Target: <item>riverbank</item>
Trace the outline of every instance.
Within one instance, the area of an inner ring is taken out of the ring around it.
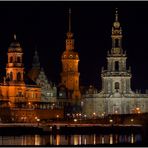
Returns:
[[[52,124],[44,125],[46,124],[25,124],[19,123],[21,124],[0,124],[0,135],[4,135],[25,134],[62,134],[82,134],[101,133],[139,133],[143,132],[143,126],[139,125],[113,125],[109,124],[105,125],[89,124],[67,124],[61,124],[60,126],[60,123]]]

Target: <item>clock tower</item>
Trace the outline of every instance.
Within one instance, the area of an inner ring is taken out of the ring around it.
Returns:
[[[80,73],[78,72],[78,68],[79,56],[77,52],[75,51],[74,50],[74,44],[73,33],[71,31],[71,9],[69,9],[69,31],[67,33],[66,45],[66,49],[63,53],[61,58],[62,62],[62,69],[61,78],[62,84],[66,87],[68,94],[68,99],[76,99],[80,98],[81,94],[80,96],[79,83],[79,77]]]

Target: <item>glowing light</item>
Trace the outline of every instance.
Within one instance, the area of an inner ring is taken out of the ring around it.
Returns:
[[[93,115],[95,116],[96,114],[94,111]]]
[[[111,123],[114,121],[111,119],[108,121]]]
[[[116,114],[119,112],[116,110],[115,113]]]
[[[131,119],[131,122],[135,121],[133,120],[135,119]]]
[[[77,119],[74,119],[74,122],[77,122]]]

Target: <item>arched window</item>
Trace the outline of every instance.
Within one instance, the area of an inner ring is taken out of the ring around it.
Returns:
[[[14,80],[13,79],[13,74],[14,73],[10,72],[10,81]]]
[[[115,71],[119,71],[119,62],[117,60],[115,63]]]
[[[21,73],[19,71],[17,74],[17,81],[20,81],[21,79]]]
[[[20,57],[17,57],[17,63],[18,63],[22,62],[20,61]]]
[[[118,90],[119,88],[119,82],[115,82],[115,89]]]
[[[14,62],[13,61],[13,57],[10,57],[10,63]]]

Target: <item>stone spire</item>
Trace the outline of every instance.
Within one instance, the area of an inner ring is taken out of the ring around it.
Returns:
[[[71,10],[69,7],[69,20],[68,29],[66,43],[66,49],[67,51],[75,49],[74,48],[74,44],[73,33],[71,31]]]
[[[115,16],[115,21],[113,22],[112,31],[112,36],[111,34],[112,42],[112,47],[111,54],[116,56],[117,55],[122,54],[123,53],[122,46],[122,30],[120,25],[119,18],[118,10],[116,7]]]

